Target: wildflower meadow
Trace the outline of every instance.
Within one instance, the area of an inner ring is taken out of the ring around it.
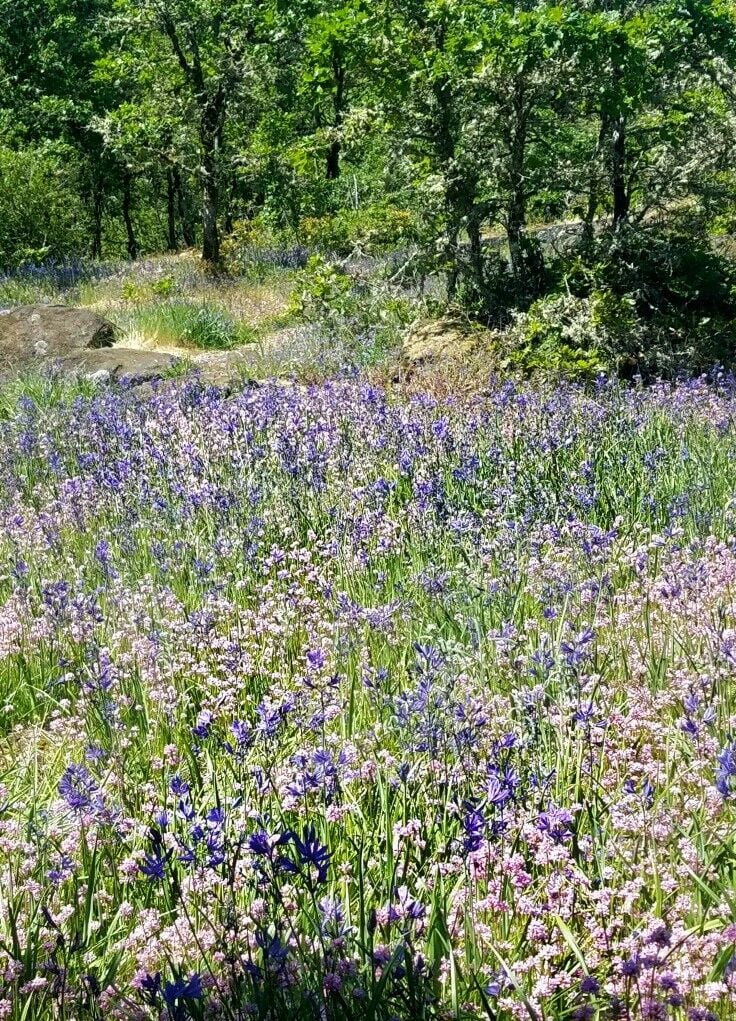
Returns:
[[[599,380],[595,387],[493,384],[480,396],[452,399],[387,392],[356,377],[312,386],[266,383],[228,397],[192,378],[163,381],[147,397],[122,389],[33,391],[3,404],[0,435],[0,1018],[12,1021],[245,1021],[427,1021],[431,1019],[724,1021],[736,1015],[736,701],[736,380],[723,376],[644,389]]]

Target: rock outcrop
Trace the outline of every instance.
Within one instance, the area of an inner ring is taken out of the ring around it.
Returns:
[[[52,364],[56,361],[87,352],[111,347],[115,341],[115,328],[110,322],[89,309],[52,305],[27,305],[0,312],[0,376],[8,378],[34,367]]]
[[[402,362],[406,368],[416,368],[426,365],[449,361],[460,362],[467,361],[480,350],[488,336],[485,331],[477,329],[462,320],[446,316],[436,320],[424,321],[414,325],[408,332],[403,343],[401,354]]]

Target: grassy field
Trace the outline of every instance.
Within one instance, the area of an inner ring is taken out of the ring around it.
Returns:
[[[268,384],[227,399],[193,381],[169,381],[154,397],[49,384],[4,400],[0,430],[0,1017],[14,1019],[366,1019],[729,1019],[736,1003],[734,902],[736,755],[734,740],[736,388],[726,377],[636,391],[603,382],[593,391],[498,385],[469,400],[392,395],[356,379],[305,387]]]

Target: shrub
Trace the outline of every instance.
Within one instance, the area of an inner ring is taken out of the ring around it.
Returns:
[[[168,298],[177,291],[177,287],[176,282],[171,274],[166,274],[159,279],[153,282],[151,286],[151,290],[156,296]]]
[[[298,279],[296,287],[291,297],[289,308],[290,313],[311,322],[343,314],[349,309],[349,296],[352,289],[351,278],[321,256],[310,256],[304,271]]]
[[[399,345],[402,331],[414,316],[414,309],[410,300],[395,289],[376,280],[357,281],[320,255],[310,257],[306,268],[300,274],[290,302],[289,312],[296,318],[315,326],[328,344],[340,350],[340,364],[337,368],[353,365],[363,366],[376,363]]]
[[[679,217],[663,225],[629,226],[615,233],[608,232],[580,246],[573,260],[563,267],[564,280],[573,295],[584,300],[603,293],[616,313],[608,320],[613,333],[608,357],[622,374],[673,375],[680,371],[699,372],[717,363],[732,364],[736,355],[736,264],[728,256],[715,250],[702,222],[689,215]],[[621,308],[630,310],[618,321]]]
[[[299,269],[306,265],[308,252],[296,242],[291,232],[273,229],[264,219],[257,217],[250,220],[243,220],[235,222],[232,233],[224,240],[222,247],[223,266],[228,274],[252,277],[262,277],[277,269]]]
[[[412,212],[381,204],[344,210],[332,215],[304,218],[300,225],[300,238],[307,247],[321,252],[347,256],[357,249],[368,255],[384,254],[418,241],[419,235],[418,226]]]
[[[571,295],[554,295],[539,299],[525,312],[515,314],[513,326],[504,335],[505,365],[527,372],[536,370],[577,377],[591,376],[610,367],[611,353],[616,347],[620,330],[626,328],[625,324],[636,327],[632,310],[625,301],[616,299],[609,293],[599,292],[589,298],[582,298]]]

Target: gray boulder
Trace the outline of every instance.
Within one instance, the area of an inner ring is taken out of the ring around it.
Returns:
[[[88,351],[111,347],[115,340],[115,327],[96,313],[88,309],[51,305],[27,305],[0,312],[0,374],[7,377],[36,366],[47,364]]]

